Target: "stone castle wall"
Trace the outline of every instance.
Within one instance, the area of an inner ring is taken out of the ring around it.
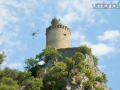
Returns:
[[[76,52],[80,52],[79,51],[77,47],[73,47],[69,48],[57,49],[58,51],[62,56],[63,57],[58,60],[61,61],[65,62],[66,57],[70,57],[70,58],[74,56]]]
[[[56,48],[56,49],[65,48],[70,48],[70,38],[71,34],[70,29],[66,26],[60,24],[56,24],[56,25],[48,27],[46,31],[46,46],[49,45]]]

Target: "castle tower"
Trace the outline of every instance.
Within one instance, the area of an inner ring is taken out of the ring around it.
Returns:
[[[70,48],[70,39],[71,33],[70,29],[66,26],[60,23],[57,23],[57,24],[50,26],[46,29],[46,46],[49,45],[56,48],[56,49],[65,48]]]

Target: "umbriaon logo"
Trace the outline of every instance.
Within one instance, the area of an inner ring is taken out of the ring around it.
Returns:
[[[103,1],[97,1],[96,3],[92,3],[93,10],[94,9],[120,9],[120,1],[112,1],[114,2],[110,1],[101,2]]]

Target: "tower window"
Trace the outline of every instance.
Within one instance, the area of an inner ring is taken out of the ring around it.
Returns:
[[[63,35],[66,36],[66,34]]]

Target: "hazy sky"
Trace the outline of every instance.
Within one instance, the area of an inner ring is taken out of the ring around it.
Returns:
[[[50,26],[52,18],[55,17],[60,18],[61,22],[69,27],[71,31],[71,47],[77,47],[83,44],[87,44],[90,48],[91,47],[94,55],[98,56],[99,60],[99,64],[98,66],[102,72],[105,72],[109,81],[107,82],[108,88],[112,88],[114,90],[119,90],[120,82],[120,65],[120,32],[120,9],[93,9],[92,6],[93,3],[92,0],[0,0],[0,52],[5,51],[7,56],[6,61],[3,63],[2,68],[7,67],[19,69],[19,70],[24,71],[24,60],[30,58],[35,58],[35,55],[39,53],[45,48],[46,44],[46,38],[45,34],[46,28]],[[40,30],[38,34],[37,33],[34,40],[32,36],[31,35],[31,31],[37,30],[38,29]]]

